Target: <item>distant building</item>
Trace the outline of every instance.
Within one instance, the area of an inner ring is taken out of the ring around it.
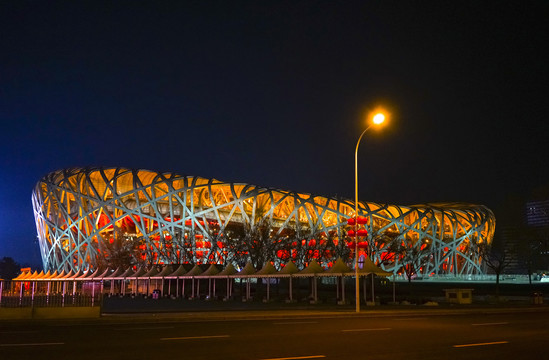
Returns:
[[[526,241],[521,227],[517,226],[498,226],[498,235],[496,235],[496,240],[494,240],[495,246],[499,245],[500,240],[503,244],[503,250],[506,254],[506,261],[507,265],[505,268],[504,273],[509,274],[527,274],[528,270],[527,265],[523,258],[524,256],[521,251],[526,245],[522,244]]]
[[[527,202],[526,207],[526,220],[527,226],[532,227],[549,227],[549,200],[545,200],[543,201],[533,201]]]
[[[539,200],[535,201],[530,201],[526,203],[526,228],[525,235],[532,251],[532,261],[533,271],[542,273],[543,272],[549,271],[549,200]]]

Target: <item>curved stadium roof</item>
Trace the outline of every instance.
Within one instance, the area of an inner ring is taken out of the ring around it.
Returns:
[[[354,202],[345,199],[331,198],[240,183],[230,183],[199,177],[124,168],[94,168],[66,168],[47,174],[35,187],[32,199],[41,252],[45,270],[74,271],[96,267],[106,255],[101,246],[113,240],[115,231],[123,232],[127,238],[140,239],[143,260],[151,264],[206,263],[245,263],[251,260],[257,268],[270,259],[277,266],[291,259],[303,266],[314,259],[329,267],[338,256],[351,260],[353,249],[346,246],[353,240],[348,234],[347,219],[354,217]],[[399,273],[405,265],[412,263],[417,273],[430,274],[474,274],[483,272],[477,245],[492,241],[495,228],[495,216],[486,206],[461,203],[433,203],[405,206],[359,202],[359,216],[367,218],[366,231],[372,260],[386,270]]]

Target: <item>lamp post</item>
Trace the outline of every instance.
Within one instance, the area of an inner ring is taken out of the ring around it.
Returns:
[[[360,296],[358,266],[358,151],[361,139],[364,135],[371,127],[375,125],[379,125],[383,123],[385,119],[385,115],[381,113],[377,113],[377,114],[373,116],[373,123],[368,126],[362,133],[358,139],[356,146],[355,153],[355,225],[354,223],[355,231],[355,287],[356,313],[360,312]]]

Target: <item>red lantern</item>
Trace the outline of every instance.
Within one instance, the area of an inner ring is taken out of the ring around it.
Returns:
[[[365,229],[360,229],[357,231],[357,235],[360,236],[366,236],[368,235],[368,231]]]
[[[347,224],[350,225],[355,225],[355,219],[353,218],[348,218],[347,220]]]
[[[351,237],[355,237],[355,231],[351,229],[351,231],[350,229],[347,233],[347,236]]]
[[[187,219],[186,221],[185,219],[185,225],[187,226],[191,226],[193,222],[191,219]],[[198,220],[200,221],[196,221],[196,224],[204,225],[204,221],[202,220]]]
[[[363,249],[367,249],[368,247],[368,242],[359,242],[357,246],[358,248]]]
[[[358,242],[358,244],[357,244],[353,241],[348,243],[347,242],[347,247],[351,249],[355,249],[355,247],[361,249],[367,249],[368,247],[368,242]]]
[[[357,222],[359,224],[364,225],[368,223],[368,219],[364,217],[358,217]]]

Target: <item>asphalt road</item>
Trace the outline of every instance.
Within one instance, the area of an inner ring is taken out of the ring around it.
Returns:
[[[465,313],[448,315],[423,313],[372,317],[367,315],[342,314],[310,317],[290,316],[284,318],[252,320],[183,320],[174,315],[166,315],[161,318],[132,316],[84,321],[21,321],[0,323],[0,359],[234,359],[459,359],[548,359],[547,343],[549,336],[549,311],[488,314],[481,313],[475,314]]]

